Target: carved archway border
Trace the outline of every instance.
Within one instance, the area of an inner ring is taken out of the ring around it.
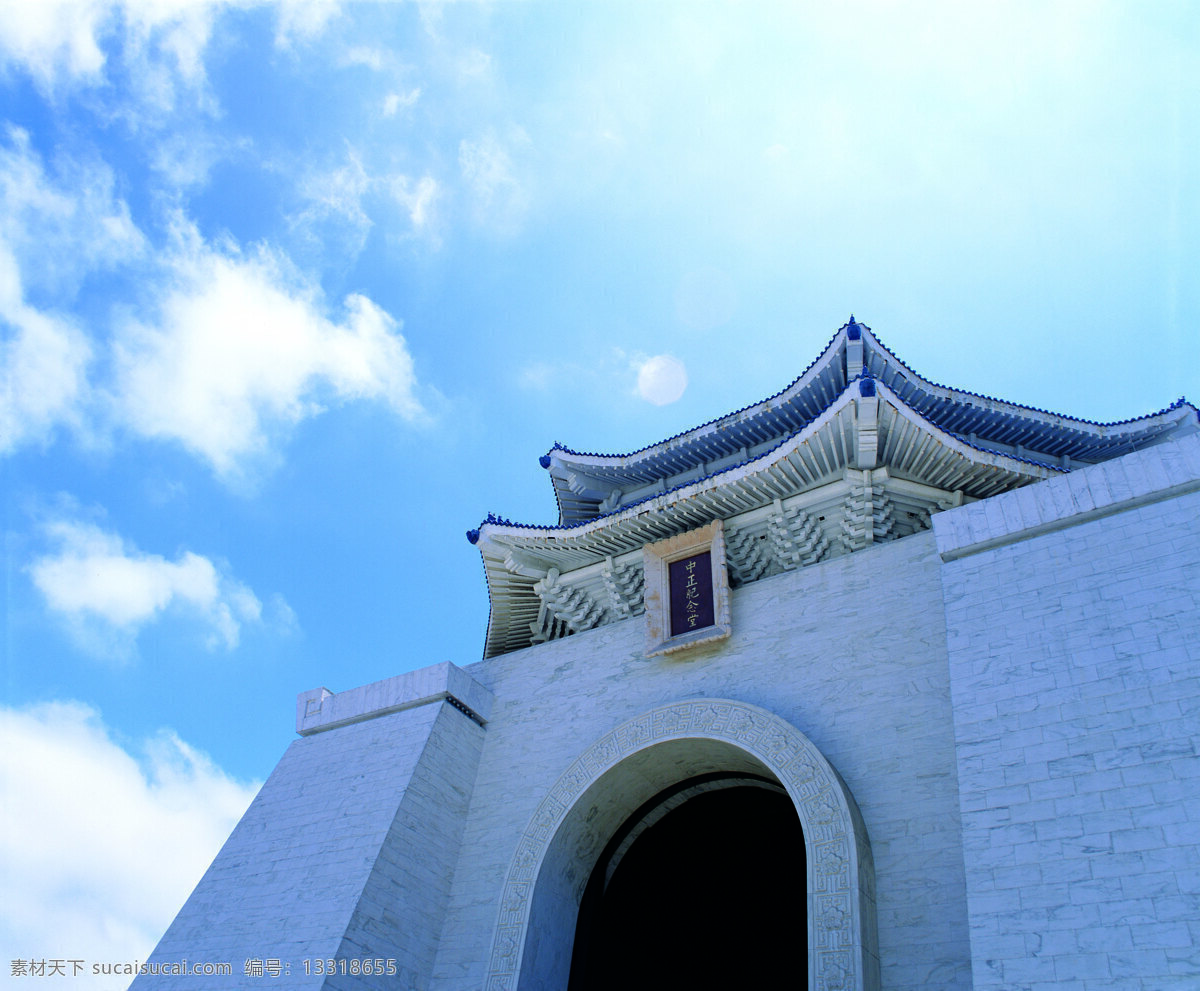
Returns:
[[[761,707],[726,699],[696,699],[660,706],[626,722],[597,740],[560,776],[535,811],[517,845],[505,879],[488,969],[486,991],[515,991],[538,873],[554,838],[576,801],[595,781],[632,754],[669,740],[708,739],[732,743],[760,761],[776,775],[796,806],[807,845],[811,987],[817,991],[875,991],[880,986],[876,931],[874,873],[868,837],[858,808],[840,776],[808,738],[789,723]]]

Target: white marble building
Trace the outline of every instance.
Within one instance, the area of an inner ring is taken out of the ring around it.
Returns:
[[[1123,424],[1095,424],[942,387],[920,378],[852,318],[798,379],[776,396],[633,454],[609,457],[555,448],[542,459],[559,498],[559,523],[533,527],[491,517],[468,535],[481,551],[492,604],[484,660],[441,664],[336,695],[322,688],[299,696],[296,739],[157,948],[151,962],[229,960],[234,976],[204,979],[204,987],[452,990],[623,987],[751,987],[1131,991],[1200,987],[1200,439],[1196,408],[1185,402]],[[139,977],[134,988],[196,988],[195,977]]]

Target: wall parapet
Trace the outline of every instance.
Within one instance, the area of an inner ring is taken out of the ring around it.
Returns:
[[[1192,435],[1137,451],[1112,460],[1076,469],[1066,476],[1053,478],[933,515],[931,520],[939,554],[943,561],[951,561],[994,548],[1200,490],[1200,435]]]
[[[483,726],[490,717],[493,699],[492,693],[451,662],[443,662],[438,664],[338,693],[322,687],[302,692],[297,696],[296,715],[296,733],[305,736],[435,702],[446,701]]]

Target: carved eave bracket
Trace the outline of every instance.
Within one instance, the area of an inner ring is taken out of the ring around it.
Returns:
[[[534,643],[540,643],[640,615],[644,612],[643,594],[644,570],[638,551],[615,557],[609,556],[602,562],[563,575],[557,568],[551,568],[532,587],[540,602],[537,618],[530,624]]]
[[[968,500],[962,490],[948,491],[899,477],[884,468],[865,470],[846,468],[837,479],[721,521],[721,541],[728,584],[734,588],[929,529],[932,514]],[[500,570],[493,569],[492,583],[508,609],[530,609],[526,645],[542,643],[642,615],[646,610],[647,575],[641,548],[571,567],[570,559],[551,563],[555,555],[545,547],[538,553],[505,547]],[[688,538],[685,533],[656,546],[672,546],[670,540]]]
[[[723,521],[728,583],[734,588],[929,529],[933,512],[1058,474],[1063,469],[982,450],[933,426],[878,380],[865,374],[850,385],[805,429],[760,455],[658,493],[626,507],[571,526],[527,527],[491,517],[467,536],[478,545],[484,560],[492,609],[485,656],[492,656],[639,616],[648,580],[640,549],[718,520]]]

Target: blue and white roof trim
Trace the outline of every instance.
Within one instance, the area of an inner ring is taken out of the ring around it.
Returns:
[[[491,609],[484,655],[490,657],[640,614],[643,545],[723,519],[730,579],[734,587],[929,529],[931,514],[1072,471],[1088,456],[1100,460],[1200,430],[1196,409],[1182,400],[1161,412],[1120,424],[1095,424],[1013,405],[925,382],[874,341],[868,328],[851,319],[796,382],[766,400],[627,456],[582,454],[557,446],[544,458],[559,497],[560,520],[553,524],[520,524],[491,513],[468,537],[483,556]]]
[[[591,519],[622,505],[631,505],[665,483],[666,487],[752,457],[811,423],[854,379],[864,374],[883,384],[934,425],[982,450],[1069,468],[1120,456],[1197,422],[1197,409],[1183,399],[1156,413],[1117,423],[1099,423],[1023,406],[931,382],[913,371],[852,316],[805,371],[779,393],[658,443],[628,454],[604,454],[575,451],[558,443],[538,460],[550,473],[558,504],[561,525]]]

